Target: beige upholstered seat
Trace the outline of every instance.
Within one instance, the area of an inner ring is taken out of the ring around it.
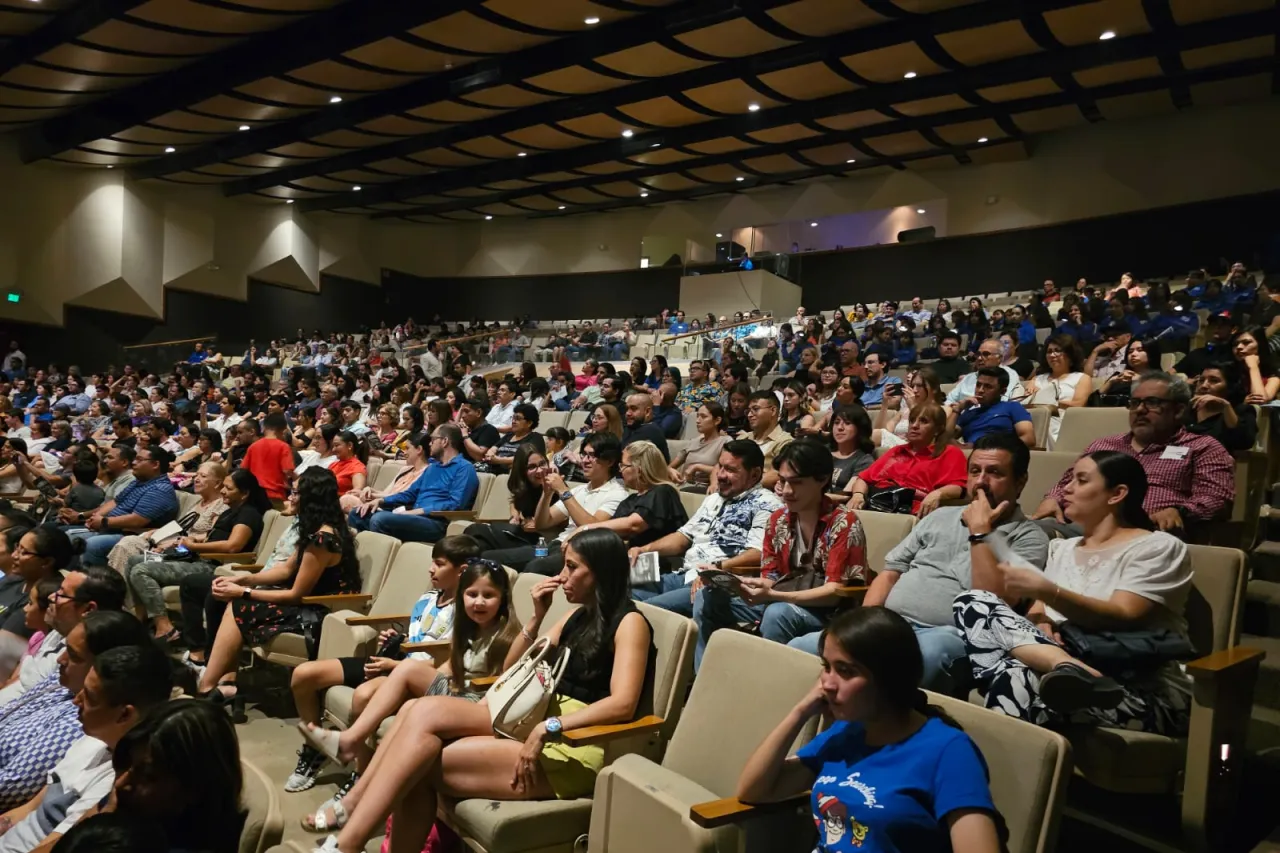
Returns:
[[[261,565],[274,548],[280,537],[292,521],[294,516],[285,516],[271,508],[264,514],[262,533],[253,554],[252,565]],[[176,611],[180,609],[179,588],[176,584],[162,588],[166,609]],[[245,563],[220,561],[221,565],[215,572],[220,573],[229,573],[236,570],[238,565],[245,565]]]
[[[465,800],[444,806],[446,820],[470,848],[481,853],[573,853],[576,841],[587,833],[591,821],[592,798],[574,800],[535,802],[497,801],[486,799]],[[620,737],[601,734],[598,742],[604,743],[607,761],[617,756],[635,754],[656,757],[678,726],[692,674],[692,657],[696,631],[692,621],[670,612],[639,603],[639,608],[653,628],[653,641],[657,651],[652,681],[642,697],[636,714],[637,722],[649,717],[652,725],[639,727],[636,734]],[[545,625],[555,624],[549,613]]]
[[[355,551],[358,562],[361,585],[360,592],[352,594],[304,597],[304,603],[320,604],[331,607],[368,605],[381,587],[385,573],[400,546],[400,541],[386,535],[370,531],[361,531],[355,537]],[[310,659],[304,638],[301,634],[283,633],[271,639],[266,645],[252,647],[256,657],[292,668]]]
[[[393,460],[383,460],[376,474],[368,477],[369,486],[376,491],[384,491],[389,487],[405,468],[405,463]]]
[[[543,411],[539,413],[539,420],[538,431],[544,433],[549,429],[556,427],[567,427],[570,415],[570,412],[552,411]]]
[[[1057,407],[1041,406],[1031,406],[1027,409],[1031,417],[1035,439],[1035,447],[1041,449],[1047,447],[1050,419]]]
[[[1054,451],[1080,454],[1094,441],[1103,437],[1129,432],[1128,410],[1122,407],[1097,408],[1081,407],[1072,407],[1064,410],[1059,436],[1054,445]]]
[[[887,513],[868,510],[858,510],[856,514],[862,525],[866,539],[868,568],[875,572],[883,571],[886,554],[911,532],[917,520],[913,515]],[[870,583],[873,578],[868,577],[866,582]]]
[[[238,853],[262,853],[280,842],[283,832],[283,817],[277,787],[265,773],[249,761],[242,759],[243,788],[242,800],[248,812],[241,834]]]
[[[1025,514],[1031,515],[1043,501],[1046,495],[1057,483],[1065,472],[1074,465],[1079,454],[1056,451],[1032,451],[1026,484],[1020,497],[1019,504]]]

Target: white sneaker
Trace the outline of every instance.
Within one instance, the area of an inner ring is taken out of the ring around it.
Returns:
[[[334,834],[327,836],[323,843],[316,849],[318,853],[340,853],[338,845],[338,836]]]
[[[327,761],[327,757],[307,744],[298,750],[299,759],[294,771],[288,778],[284,786],[284,790],[291,793],[304,791],[314,787],[319,772]]]

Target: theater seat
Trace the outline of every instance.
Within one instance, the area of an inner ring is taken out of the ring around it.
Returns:
[[[1054,451],[1081,454],[1094,441],[1103,437],[1129,432],[1129,422],[1128,409],[1121,407],[1102,408],[1072,407],[1064,410],[1059,436],[1054,445]]]
[[[294,516],[285,516],[273,509],[269,509],[264,515],[262,533],[255,551],[238,555],[207,555],[215,561],[221,563],[215,574],[228,574],[238,571],[257,570],[274,549],[280,537],[292,522]],[[179,585],[172,585],[162,588],[166,610],[179,611],[181,606]]]
[[[1031,515],[1043,501],[1046,495],[1058,482],[1066,471],[1073,466],[1078,457],[1077,453],[1056,451],[1031,451],[1027,481],[1019,500],[1019,505],[1025,514]]]
[[[911,532],[917,520],[913,515],[878,512],[869,510],[858,510],[856,514],[863,527],[867,545],[867,558],[868,568],[877,573],[883,570],[886,555]]]
[[[283,832],[283,818],[279,796],[276,787],[268,776],[254,764],[242,758],[243,791],[241,800],[248,813],[241,834],[238,853],[260,853],[280,843]]]

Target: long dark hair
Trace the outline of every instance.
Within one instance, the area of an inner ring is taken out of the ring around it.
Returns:
[[[519,507],[524,500],[535,493],[541,495],[541,487],[535,487],[528,477],[527,470],[529,456],[536,454],[546,457],[532,442],[523,442],[518,447],[512,463],[507,485],[514,504]]]
[[[1143,507],[1148,489],[1148,481],[1145,471],[1137,460],[1131,456],[1115,451],[1096,451],[1087,455],[1095,464],[1108,489],[1114,489],[1121,485],[1128,486],[1128,492],[1121,506],[1120,519],[1124,526],[1147,530],[1154,530],[1154,524]]]
[[[237,489],[246,494],[245,503],[257,510],[260,514],[264,514],[272,508],[271,500],[253,473],[242,467],[232,471],[229,475]]]
[[[119,741],[112,758],[117,778],[136,766],[149,767],[148,775],[169,781],[179,804],[177,811],[170,814],[143,813],[136,816],[160,823],[173,847],[205,850],[214,853],[235,853],[247,814],[242,808],[243,779],[238,740],[228,714],[206,702],[166,702],[154,708]],[[133,812],[126,798],[118,810],[127,814]]]
[[[629,563],[626,544],[614,531],[605,529],[589,529],[575,535],[566,548],[574,551],[592,574],[595,586],[595,599],[583,605],[587,615],[587,624],[575,639],[574,653],[583,655],[587,660],[592,659],[606,643],[606,633],[615,623],[619,610],[629,598]]]
[[[363,464],[367,464],[369,451],[368,446],[363,437],[348,429],[343,429],[338,433],[336,437],[341,439],[345,443],[352,447],[354,456]]]
[[[837,406],[833,412],[829,426],[832,428],[829,443],[832,450],[838,450],[838,444],[834,437],[834,424],[839,420],[856,428],[855,450],[870,454],[874,453],[875,447],[871,437],[873,431],[869,415],[861,405]]]
[[[341,544],[342,566],[355,567],[354,538],[347,523],[347,516],[340,506],[337,481],[336,477],[330,470],[311,466],[299,476],[297,483],[298,505],[297,514],[298,534],[297,561],[294,566],[295,572],[300,564],[301,555],[313,542],[323,526],[330,526]]]
[[[522,627],[512,605],[512,590],[507,570],[499,564],[491,560],[476,558],[468,562],[460,575],[455,598],[450,659],[452,687],[456,693],[465,689],[467,678],[464,656],[470,646],[480,636],[480,626],[466,614],[464,592],[482,577],[487,577],[501,594],[501,601],[493,627],[496,632],[487,651],[485,665],[487,674],[500,674],[508,651]]]

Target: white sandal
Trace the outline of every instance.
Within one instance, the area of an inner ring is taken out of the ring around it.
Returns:
[[[338,846],[338,836],[330,834],[316,849],[316,853],[340,853]]]
[[[308,744],[341,767],[349,765],[351,761],[342,759],[339,755],[339,747],[340,733],[335,730],[323,728],[319,726],[311,727],[306,723],[300,721],[296,726]]]
[[[331,798],[321,805],[314,813],[310,815],[312,823],[308,824],[305,816],[300,822],[303,828],[310,832],[321,833],[344,828],[348,819],[348,815],[340,800]],[[335,835],[324,841],[327,846],[332,839],[333,844],[332,848],[326,846],[320,849],[325,850],[336,850],[337,836]],[[330,824],[325,813],[327,809],[331,809],[334,815],[334,822]]]

